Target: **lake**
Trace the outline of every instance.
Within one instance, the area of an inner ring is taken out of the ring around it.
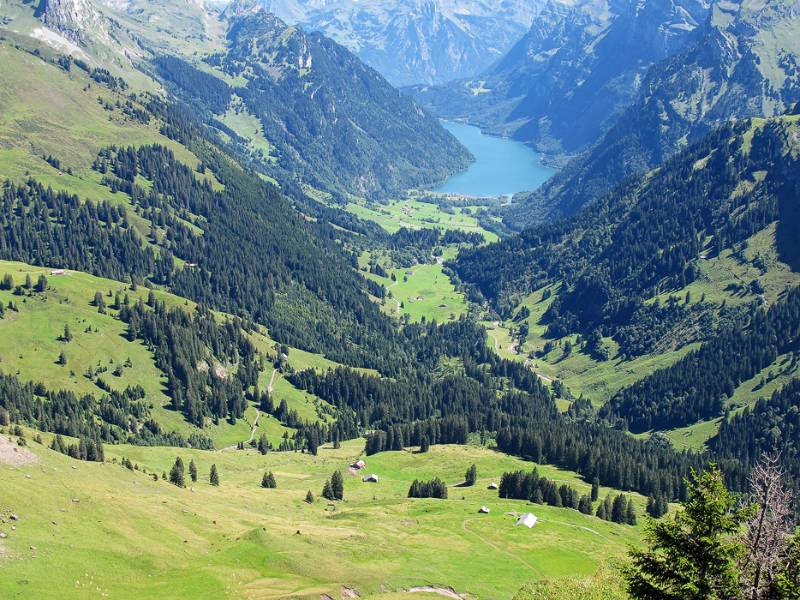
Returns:
[[[476,160],[466,170],[456,174],[433,190],[437,192],[475,196],[508,196],[517,192],[534,190],[557,171],[541,164],[540,155],[528,146],[515,140],[486,135],[477,127],[455,122],[442,121],[443,126],[449,131],[472,153]]]

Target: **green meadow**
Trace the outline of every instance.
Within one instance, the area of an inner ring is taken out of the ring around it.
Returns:
[[[31,441],[32,431],[27,433],[33,461],[16,467],[0,463],[4,494],[0,500],[1,529],[9,535],[0,541],[1,598],[87,597],[238,598],[315,597],[326,594],[338,599],[346,587],[366,597],[406,597],[402,592],[416,586],[450,587],[465,597],[510,598],[528,582],[591,576],[623,554],[627,543],[636,543],[640,527],[617,525],[570,510],[501,499],[486,486],[507,470],[529,469],[534,465],[476,446],[435,446],[425,455],[408,450],[366,457],[366,472],[379,475],[379,483],[362,483],[360,475],[349,474],[347,467],[363,450],[363,440],[352,440],[336,450],[324,446],[317,457],[300,453],[269,453],[263,456],[252,450],[194,451],[189,449],[106,446],[106,463],[78,462]],[[168,471],[177,455],[197,463],[200,480],[183,490],[150,475]],[[448,500],[406,499],[411,480],[439,476],[449,484]],[[344,502],[329,503],[319,497],[323,482],[335,469],[345,473]],[[588,486],[571,473],[540,465],[539,473],[588,491]],[[514,514],[531,511],[541,519],[534,528],[516,527]],[[476,463],[479,480],[473,488],[458,487],[469,464]],[[259,482],[264,471],[273,471],[279,488],[262,490]],[[211,463],[219,469],[221,485],[215,488],[207,482]],[[125,456],[139,468],[133,472],[117,464]],[[304,501],[308,489],[318,497],[312,505]],[[634,495],[640,516],[645,499]],[[490,507],[490,514],[477,513],[482,504]],[[12,531],[8,515],[19,516]],[[3,435],[1,451],[12,443]]]

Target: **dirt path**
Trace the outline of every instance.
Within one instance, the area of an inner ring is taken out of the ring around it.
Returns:
[[[416,586],[412,587],[407,590],[408,593],[432,593],[451,598],[454,600],[464,600],[465,596],[460,595],[451,588],[439,586],[424,585],[422,586]]]
[[[469,521],[477,520],[474,518],[467,518],[462,523],[462,529],[467,533],[474,536],[482,542],[497,552],[501,553],[521,563],[533,572],[539,577],[543,577],[543,573],[535,567],[519,556],[503,549],[483,537],[477,533],[471,530],[466,526]]]
[[[244,441],[244,445],[248,445],[253,441],[258,428],[258,424],[261,414],[259,408],[255,407],[256,415],[253,421],[248,439]],[[277,373],[277,368],[273,368],[268,386],[268,392],[271,397],[273,391],[274,383]],[[219,451],[223,451],[237,448],[237,443],[220,449]]]

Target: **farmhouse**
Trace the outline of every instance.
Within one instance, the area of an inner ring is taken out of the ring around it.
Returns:
[[[379,479],[379,477],[375,474],[370,474],[370,475],[362,477],[362,482],[365,482],[378,483]]]
[[[352,468],[356,470],[360,470],[366,467],[366,464],[364,460],[360,459],[359,459],[351,465],[351,469]]]
[[[534,514],[530,513],[524,513],[520,515],[516,523],[517,527],[521,525],[531,528],[536,524],[538,519]]]

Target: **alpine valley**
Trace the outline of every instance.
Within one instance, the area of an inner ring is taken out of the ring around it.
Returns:
[[[615,600],[619,599],[762,600],[800,598],[800,186],[800,5],[794,0],[267,0],[0,0],[0,598],[215,598]],[[498,197],[440,192],[461,180]]]

